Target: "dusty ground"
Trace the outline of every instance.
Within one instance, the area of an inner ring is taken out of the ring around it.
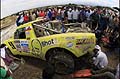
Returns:
[[[16,79],[42,79],[41,74],[42,76],[42,71],[46,64],[46,62],[42,60],[34,58],[28,57],[23,57],[23,58],[25,61],[25,63],[20,65],[20,66],[13,74],[13,78]],[[114,51],[103,48],[103,51],[106,52],[106,53],[108,57],[109,62],[109,66],[114,67],[115,68],[119,62],[119,58],[115,53]],[[58,77],[54,79],[66,79],[64,77],[63,75],[62,78],[60,77],[62,76],[56,76]],[[78,78],[81,79],[86,79],[84,78]]]
[[[17,27],[14,23],[13,25],[6,27],[1,30],[1,37],[0,35],[1,39],[1,45],[4,41],[5,40],[6,40],[14,35],[14,33]]]
[[[41,78],[42,70],[43,69],[45,65],[45,61],[43,61],[39,59],[28,57],[24,57],[25,61],[25,64],[20,64],[20,66],[13,74],[13,78],[16,79],[43,79]]]
[[[0,29],[2,29],[9,26],[14,24],[16,20],[16,15],[12,15],[10,16],[9,16],[0,20]]]

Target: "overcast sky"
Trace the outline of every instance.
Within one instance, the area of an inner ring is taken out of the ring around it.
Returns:
[[[119,7],[119,0],[1,0],[1,18],[5,17],[12,14],[20,11],[29,9],[38,7],[50,5],[61,4],[75,3],[76,4],[83,4],[98,5],[104,6],[115,7]]]

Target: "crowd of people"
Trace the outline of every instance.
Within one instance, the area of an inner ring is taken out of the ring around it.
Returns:
[[[41,17],[46,19],[47,20],[59,20],[63,22],[64,20],[64,23],[75,23],[77,22],[82,23],[86,23],[86,27],[89,27],[92,31],[93,32],[96,34],[97,42],[98,45],[102,42],[106,44],[107,42],[107,47],[113,48],[117,48],[118,51],[119,49],[119,44],[120,46],[119,37],[119,32],[120,26],[119,28],[120,24],[119,21],[120,19],[119,12],[115,12],[114,10],[106,8],[95,8],[88,6],[76,7],[78,6],[71,7],[64,6],[62,7],[53,8],[41,9],[36,9],[31,12],[32,11],[25,12],[21,12],[18,16],[17,20],[16,21],[17,26],[18,26],[25,23],[35,20],[37,18]]]

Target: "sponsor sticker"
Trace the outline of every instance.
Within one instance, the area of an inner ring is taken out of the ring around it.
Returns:
[[[89,39],[85,38],[87,39],[77,39],[76,44],[76,45],[85,44],[93,44],[94,42],[94,40],[93,39]]]
[[[25,31],[27,31],[31,30],[31,27],[29,26],[27,27],[26,27]]]
[[[47,41],[42,41],[41,44],[43,47],[46,46],[54,45],[58,42],[57,41],[56,39],[51,39]]]
[[[29,52],[30,51],[28,43],[28,41],[20,41],[21,50],[24,52]]]
[[[67,45],[67,47],[72,47],[73,45],[73,43],[72,42],[68,42]]]
[[[19,40],[15,40],[14,42],[17,50],[20,51],[21,51],[21,47],[20,42]]]
[[[31,43],[32,49],[32,54],[36,56],[39,56],[39,58],[42,50],[42,49],[40,41],[37,39],[33,39]]]
[[[30,34],[30,33],[31,32],[27,31],[25,32],[28,37]]]
[[[81,46],[80,45],[76,45],[76,48],[80,48]]]

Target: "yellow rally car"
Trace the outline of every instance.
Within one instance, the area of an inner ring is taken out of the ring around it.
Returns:
[[[15,32],[13,37],[9,39],[4,41],[4,43],[9,49],[13,55],[20,55],[36,57],[47,61],[53,64],[54,65],[56,70],[55,71],[59,73],[68,73],[74,71],[74,70],[76,66],[76,60],[81,57],[82,57],[92,50],[94,48],[96,40],[95,38],[95,34],[91,33],[62,33],[53,29],[50,28],[51,27],[52,27],[49,22],[45,22],[37,20],[22,25],[18,27],[17,28],[16,32]],[[84,61],[80,62],[83,63]],[[49,26],[49,29],[48,27]]]

